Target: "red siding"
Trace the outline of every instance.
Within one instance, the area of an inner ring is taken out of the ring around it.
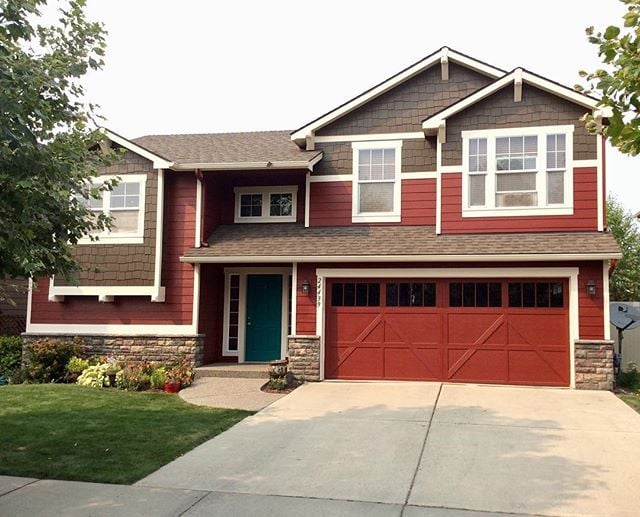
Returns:
[[[442,175],[442,233],[475,233],[557,231],[597,231],[597,171],[595,167],[574,169],[574,214],[566,216],[486,217],[462,218],[462,173],[448,173]]]
[[[162,285],[166,287],[166,301],[162,303],[152,303],[148,297],[116,297],[114,303],[99,303],[97,297],[66,297],[65,302],[51,302],[47,301],[49,284],[48,279],[40,280],[38,289],[34,290],[32,304],[31,323],[86,324],[170,324],[181,325],[192,324],[193,284],[193,265],[179,262],[179,257],[194,244],[195,220],[196,182],[194,175],[168,172],[165,175],[165,207]]]
[[[402,199],[401,203],[402,213],[402,225],[435,225],[436,211],[436,179],[407,180],[402,179]]]
[[[310,214],[310,226],[348,226],[352,224],[352,183],[348,181],[338,181],[334,182],[311,183]],[[402,220],[401,225],[435,225],[436,187],[436,179],[402,180],[402,197],[401,206]]]
[[[199,333],[204,335],[204,363],[225,361],[237,362],[236,357],[222,357],[224,296],[224,275],[222,266],[214,264],[202,264],[200,275],[200,300],[199,323]]]
[[[335,182],[327,182],[311,183],[310,188],[310,226],[346,226],[351,225],[352,213],[352,182],[337,181]]]
[[[603,286],[603,266],[602,262],[587,262],[581,264],[578,278],[579,304],[579,331],[581,339],[604,339],[604,309]],[[596,284],[596,296],[589,296],[586,291],[586,283],[590,280],[594,280]]]
[[[603,263],[598,261],[585,262],[523,263],[515,263],[508,265],[504,263],[465,263],[463,267],[494,267],[507,269],[511,267],[543,268],[548,267],[579,267],[578,287],[579,295],[579,331],[581,339],[604,339],[604,330]],[[298,289],[298,304],[297,333],[301,335],[316,335],[316,321],[315,270],[322,267],[333,268],[388,268],[392,271],[398,268],[450,268],[452,278],[455,277],[455,268],[450,264],[436,263],[369,264],[363,263],[334,263],[330,264],[298,264],[298,281],[300,285],[305,278],[311,282],[311,294],[305,295]],[[586,293],[586,284],[587,280],[595,280],[597,293],[593,298]]]
[[[297,293],[297,323],[296,334],[301,335],[316,335],[316,277],[315,272],[316,268],[316,264],[298,264],[296,293]],[[302,293],[302,284],[306,279],[310,284],[310,292],[307,294]]]

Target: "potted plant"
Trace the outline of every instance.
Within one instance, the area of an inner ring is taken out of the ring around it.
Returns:
[[[165,392],[170,393],[177,393],[182,388],[188,387],[192,382],[194,377],[194,373],[193,369],[188,361],[184,360],[168,369],[165,376]]]
[[[107,366],[105,374],[108,379],[107,385],[110,387],[116,387],[117,383],[116,376],[118,372],[121,368],[120,368],[116,359],[112,356],[107,356],[103,361]]]

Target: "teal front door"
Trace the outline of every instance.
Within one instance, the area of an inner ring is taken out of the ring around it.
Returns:
[[[282,318],[282,275],[247,275],[246,302],[245,361],[264,362],[281,358]]]

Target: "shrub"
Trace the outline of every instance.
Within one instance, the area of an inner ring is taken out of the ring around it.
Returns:
[[[27,379],[37,382],[59,382],[64,379],[66,371],[66,365],[73,356],[81,357],[84,351],[83,342],[77,338],[72,341],[57,341],[49,338],[45,338],[25,344],[25,356],[27,364]]]
[[[151,388],[156,389],[163,389],[166,381],[166,370],[163,366],[158,367],[151,373],[150,378]]]
[[[180,383],[180,387],[183,388],[190,386],[194,379],[195,373],[191,365],[186,359],[169,368],[166,373],[166,380],[169,382],[176,382]]]
[[[22,351],[23,340],[19,337],[13,336],[0,336],[0,376],[7,378],[11,376],[15,370],[17,370],[21,367]]]
[[[110,381],[107,372],[113,371],[110,363],[100,363],[100,364],[88,366],[77,379],[76,384],[84,386],[99,388],[110,385]]]
[[[621,371],[618,375],[616,382],[619,387],[628,389],[636,391],[640,390],[640,370],[639,372],[636,363],[629,363],[628,367],[626,371]]]
[[[143,391],[149,389],[151,385],[149,366],[145,364],[133,364],[125,367],[116,374],[116,386],[120,389],[134,391]]]
[[[67,372],[76,372],[80,373],[90,366],[89,360],[75,356],[71,357],[66,366]]]
[[[287,383],[286,379],[281,377],[282,378],[270,378],[268,382],[268,388],[272,389],[273,390],[282,391],[287,389]]]

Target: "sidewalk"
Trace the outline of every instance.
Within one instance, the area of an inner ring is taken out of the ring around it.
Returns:
[[[358,515],[375,517],[400,516],[401,505],[395,505],[307,498],[225,493],[206,491],[151,488],[146,487],[35,479],[0,476],[0,515],[15,517],[114,517],[125,516],[129,517],[146,516],[161,517],[234,516],[255,515],[281,517],[303,515],[307,517],[346,516]],[[449,516],[450,514],[432,512],[417,515]]]
[[[189,387],[179,392],[180,397],[187,402],[193,404],[220,408],[241,409],[252,411],[260,410],[286,395],[278,393],[268,393],[261,391],[260,387],[268,381],[263,378],[240,378],[218,377],[200,377]]]

